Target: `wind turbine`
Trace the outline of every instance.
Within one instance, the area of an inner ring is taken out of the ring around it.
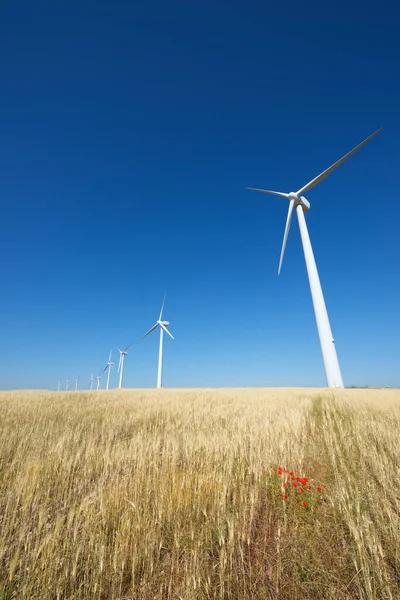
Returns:
[[[68,391],[69,385],[69,381],[67,378],[66,383],[65,391]]]
[[[159,326],[160,328],[159,358],[158,365],[157,388],[162,388],[162,377],[163,355],[163,336],[164,330],[173,340],[174,338],[167,328],[170,322],[166,321],[162,321],[162,316],[165,302],[166,294],[165,292],[159,318],[156,323],[141,339],[143,339]]]
[[[57,391],[60,391],[61,386],[61,382],[63,381],[59,380],[58,381]]]
[[[93,386],[93,381],[94,383],[95,379],[93,376],[93,371],[91,374],[91,378],[89,383],[90,387],[89,389],[92,390]]]
[[[108,362],[102,373],[104,373],[108,368],[107,381],[106,388],[108,391],[109,387],[111,373],[111,370],[114,364],[111,360],[112,350],[110,350],[110,352]]]
[[[100,388],[100,381],[102,374],[101,370],[99,374],[97,377],[94,378],[97,379],[97,388],[95,389],[99,390]]]
[[[117,371],[120,375],[119,379],[119,383],[118,387],[121,388],[122,386],[123,373],[124,365],[124,359],[127,354],[128,354],[127,349],[131,346],[133,342],[132,341],[123,351],[118,348],[117,348],[120,354],[119,363]]]
[[[80,376],[79,374],[75,381],[75,391],[78,391],[79,383]]]
[[[310,204],[303,195],[319,183],[346,160],[382,130],[380,128],[327,169],[301,188],[296,192],[285,193],[262,189],[252,188],[247,189],[283,197],[289,200],[289,205],[279,264],[278,273],[280,273],[286,244],[291,222],[293,208],[296,208],[308,276],[323,359],[328,387],[333,388],[340,388],[344,387],[341,373],[334,342],[314,256],[310,240],[304,215],[310,208]]]

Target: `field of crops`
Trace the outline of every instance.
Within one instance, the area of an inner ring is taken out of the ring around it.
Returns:
[[[227,389],[223,390],[131,390],[88,392],[0,392],[0,600],[152,600],[349,599],[400,599],[400,394],[399,390]]]

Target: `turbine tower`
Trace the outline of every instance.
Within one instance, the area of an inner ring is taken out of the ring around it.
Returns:
[[[78,391],[79,383],[80,376],[79,374],[75,381],[75,391]]]
[[[95,380],[95,378],[93,376],[93,371],[91,374],[91,378],[89,384],[90,387],[89,388],[91,392],[93,388],[93,383]]]
[[[62,381],[60,380],[58,380],[57,391],[60,391]]]
[[[111,372],[111,370],[114,364],[111,360],[112,350],[110,350],[110,352],[108,362],[102,373],[104,373],[108,368],[107,380],[106,387],[107,391],[109,388]]]
[[[118,388],[122,388],[123,373],[124,365],[124,361],[125,357],[128,353],[127,351],[130,346],[131,346],[133,342],[132,342],[123,350],[119,350],[121,349],[117,348],[120,354],[119,362],[117,371],[120,375],[119,379],[119,383]]]
[[[97,385],[96,390],[98,391],[100,388],[100,381],[102,374],[101,370],[99,374],[97,377],[94,378],[97,379]]]
[[[310,204],[303,195],[319,183],[346,160],[382,130],[380,128],[335,163],[296,192],[285,193],[262,189],[252,188],[247,189],[283,197],[289,200],[289,205],[278,270],[278,274],[280,273],[292,216],[293,209],[296,209],[310,287],[323,359],[328,387],[333,388],[344,388],[343,382],[333,337],[313,252],[304,215],[310,208]]]
[[[163,356],[163,338],[164,330],[173,340],[174,338],[167,328],[169,321],[163,321],[162,318],[165,301],[166,294],[165,292],[159,318],[156,323],[141,339],[143,339],[159,326],[160,328],[159,358],[158,365],[157,388],[162,388],[162,378]]]
[[[68,391],[69,387],[69,381],[67,378],[66,383],[65,391]]]

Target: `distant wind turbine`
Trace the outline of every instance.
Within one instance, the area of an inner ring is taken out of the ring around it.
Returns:
[[[95,378],[93,376],[93,371],[91,374],[91,378],[89,384],[90,387],[89,388],[91,391],[93,388],[93,383],[95,380]]]
[[[165,331],[173,340],[174,338],[167,328],[170,323],[167,321],[163,321],[162,318],[166,296],[165,292],[159,318],[155,324],[141,339],[143,339],[159,326],[160,328],[159,356],[158,367],[157,384],[157,388],[162,388],[162,379],[163,357],[163,335]]]
[[[119,379],[119,383],[118,387],[121,388],[122,386],[123,373],[124,365],[124,361],[125,357],[128,353],[127,351],[130,346],[131,346],[133,342],[132,342],[123,350],[119,350],[121,349],[117,348],[120,354],[119,362],[117,371],[120,375]]]
[[[306,193],[319,183],[347,159],[381,131],[381,127],[335,163],[296,192],[285,193],[262,189],[252,188],[247,189],[282,197],[289,200],[289,205],[279,264],[278,273],[280,273],[292,216],[293,208],[296,208],[306,265],[309,281],[323,359],[328,387],[335,388],[340,388],[344,387],[338,359],[321,286],[314,256],[310,240],[304,215],[310,208],[310,204],[302,194]]]
[[[58,391],[60,391],[62,381],[60,380],[58,380],[57,392]]]
[[[80,376],[79,374],[75,381],[75,391],[78,391],[79,383]]]
[[[69,381],[67,378],[66,383],[66,385],[65,390],[68,391],[69,387]]]
[[[108,390],[109,388],[111,372],[111,370],[114,364],[111,360],[112,350],[110,350],[110,352],[108,362],[102,373],[103,373],[107,370],[108,370],[107,377],[106,389]]]

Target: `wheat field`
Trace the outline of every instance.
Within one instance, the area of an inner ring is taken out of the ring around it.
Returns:
[[[400,391],[392,390],[245,389],[205,390],[126,390],[90,392],[0,392],[0,599],[47,600],[278,599],[400,599],[400,478],[399,459]]]

